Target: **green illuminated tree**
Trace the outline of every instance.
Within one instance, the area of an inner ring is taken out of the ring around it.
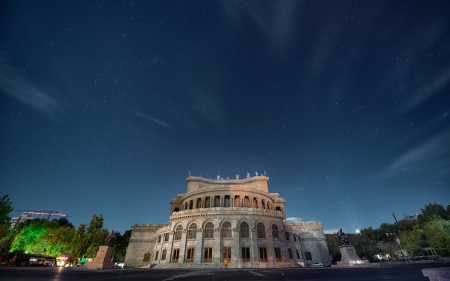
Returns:
[[[442,219],[438,219],[432,221],[425,224],[423,230],[430,246],[434,248],[439,254],[444,255],[450,255],[450,222]]]
[[[40,239],[49,228],[52,227],[45,219],[34,219],[32,220],[27,220],[19,224],[16,228],[16,233],[14,239],[12,243],[11,251],[18,250],[31,253],[38,254],[45,254],[44,248],[45,250],[44,238]]]
[[[94,214],[87,228],[85,239],[86,239],[86,244],[87,248],[85,251],[84,255],[88,257],[95,257],[96,254],[100,246],[104,245],[106,239],[108,235],[108,230],[103,228],[103,224],[104,220],[103,215],[98,216]]]

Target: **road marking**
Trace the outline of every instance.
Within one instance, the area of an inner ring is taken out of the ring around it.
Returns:
[[[272,278],[259,273],[252,271],[248,271],[251,273],[255,275],[263,277],[269,279],[274,279]]]

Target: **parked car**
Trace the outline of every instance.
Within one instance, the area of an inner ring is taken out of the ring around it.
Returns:
[[[321,263],[314,263],[309,266],[313,267],[323,267],[323,264]]]

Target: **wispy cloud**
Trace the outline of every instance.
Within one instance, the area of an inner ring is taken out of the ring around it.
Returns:
[[[324,233],[327,234],[334,234],[338,232],[339,230],[339,228],[334,228],[330,229],[324,230]]]
[[[62,108],[56,100],[47,93],[40,89],[26,78],[23,70],[19,70],[7,65],[2,65],[0,68],[0,88],[5,92],[25,104],[40,111],[52,120],[58,120],[58,113],[62,113]]]
[[[411,110],[417,107],[438,92],[447,87],[450,82],[450,68],[449,68],[438,76],[430,83],[422,88],[417,90],[409,101],[405,105],[405,109]]]
[[[299,217],[289,217],[285,219],[287,220],[285,221],[290,222],[302,222],[302,219]]]
[[[281,1],[269,6],[258,3],[248,2],[244,5],[239,1],[221,1],[222,7],[227,18],[233,25],[242,26],[249,24],[241,20],[247,15],[252,19],[254,24],[267,35],[273,47],[278,50],[282,47],[287,45],[292,37],[292,24],[299,12],[297,8],[298,1]]]
[[[150,116],[136,111],[131,110],[132,112],[138,116],[148,120],[152,122],[161,126],[168,127],[172,127],[171,125],[165,122]]]
[[[448,147],[450,147],[450,130],[448,130],[426,141],[422,144],[394,160],[387,168],[383,176],[388,177],[392,177],[402,173],[415,174],[421,172],[425,172],[429,175],[441,176],[450,174],[450,168],[449,164],[450,154]]]

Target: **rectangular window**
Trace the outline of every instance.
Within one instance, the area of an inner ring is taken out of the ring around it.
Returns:
[[[276,262],[282,262],[282,259],[281,250],[282,249],[278,248],[273,249],[275,250]]]
[[[162,242],[161,241],[161,235],[158,235],[158,243]]]
[[[189,248],[187,249],[187,253],[186,262],[189,263],[190,263],[194,262],[194,258],[195,248]]]
[[[294,241],[297,241],[295,232],[293,235]]]
[[[231,260],[231,247],[223,247],[222,255],[223,261],[223,263],[228,264]]]
[[[300,259],[299,253],[298,249],[296,249],[296,253],[297,259]]]
[[[220,207],[220,196],[215,196],[214,201],[214,207]]]
[[[250,262],[250,248],[248,247],[242,247],[242,261],[245,262]]]
[[[293,259],[293,255],[292,250],[291,248],[288,248],[288,251],[289,259]]]
[[[311,252],[305,252],[305,259],[308,260],[312,260],[312,257]]]
[[[210,247],[206,247],[208,248],[204,248],[204,263],[208,263],[212,262],[212,248]]]
[[[166,259],[166,255],[167,251],[165,248],[162,253],[162,255],[161,260],[165,260]]]
[[[268,262],[267,253],[267,248],[265,247],[261,247],[260,249],[259,247],[260,257],[260,262]]]
[[[164,241],[167,241],[165,242],[169,241],[169,233],[164,233]]]
[[[199,198],[197,199],[197,203],[196,207],[197,209],[201,208],[201,198]]]
[[[205,206],[203,207],[208,208],[210,207],[210,197],[206,197],[205,200]]]
[[[285,235],[286,240],[290,240],[290,235],[288,231],[287,232],[286,230]]]
[[[224,207],[231,207],[231,206],[230,196],[229,195],[225,195],[224,202]]]
[[[149,262],[150,260],[150,253],[145,253],[144,255],[143,262]]]
[[[178,263],[179,255],[179,249],[174,249],[173,251],[173,255],[172,262],[174,263]]]
[[[155,257],[155,261],[158,259],[159,251],[156,251]]]

